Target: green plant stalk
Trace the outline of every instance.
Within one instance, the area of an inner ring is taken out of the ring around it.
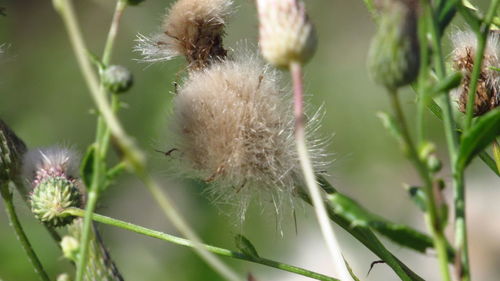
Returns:
[[[437,251],[442,279],[446,281],[451,280],[448,264],[447,244],[443,229],[443,223],[440,219],[434,194],[433,186],[433,182],[427,168],[420,158],[418,152],[411,139],[400,103],[397,91],[394,90],[389,92],[391,106],[400,125],[403,139],[406,145],[409,158],[417,170],[422,180],[424,181],[425,191],[427,198],[427,208],[426,219],[434,241],[434,246]]]
[[[17,216],[13,202],[13,194],[9,190],[8,183],[0,183],[0,192],[4,202],[6,211],[11,225],[14,230],[15,234],[33,267],[40,280],[45,281],[51,281],[47,274],[32,247],[27,237]]]
[[[490,6],[482,24],[480,34],[478,34],[476,53],[474,60],[473,71],[472,69],[471,77],[468,94],[468,101],[466,105],[466,112],[464,126],[465,131],[469,130],[472,124],[472,120],[474,116],[474,107],[475,99],[477,88],[478,80],[481,72],[485,49],[490,28],[490,24],[491,24],[497,10],[498,5],[500,2],[499,0],[492,0]]]
[[[420,45],[421,47],[420,66],[418,78],[418,85],[417,89],[418,95],[417,122],[417,140],[418,146],[422,145],[425,139],[425,109],[429,98],[427,94],[427,76],[429,72],[429,51],[427,47],[426,47],[428,43],[426,35],[427,31],[427,13],[424,11],[420,17],[419,22],[418,32]]]
[[[290,72],[292,77],[294,94],[295,124],[295,138],[298,154],[305,182],[311,196],[314,208],[322,234],[334,263],[336,272],[340,275],[341,279],[347,281],[352,280],[351,276],[345,262],[338,242],[334,231],[329,220],[323,199],[321,195],[320,187],[317,182],[307,149],[305,137],[305,116],[303,108],[303,86],[302,67],[299,62],[292,62],[290,65]]]
[[[328,281],[339,281],[337,279],[298,267],[291,265],[268,259],[255,256],[252,256],[222,248],[204,244],[200,245],[212,253],[219,255],[247,261],[268,266],[293,273],[312,278],[312,279]],[[94,213],[91,217],[96,222],[114,226],[140,234],[155,238],[172,243],[192,248],[196,247],[194,242],[186,239],[165,233],[153,230],[137,225]],[[84,210],[76,208],[70,208],[63,211],[63,214],[82,217],[86,216]]]
[[[172,202],[160,188],[159,184],[146,172],[145,160],[142,152],[125,132],[114,113],[106,97],[100,94],[98,81],[87,55],[87,51],[75,13],[71,0],[53,0],[54,6],[61,16],[66,27],[78,62],[93,99],[102,117],[124,154],[126,160],[136,175],[141,179],[165,214],[172,222],[176,228],[196,245],[200,245],[201,243],[198,237],[176,210]],[[218,272],[227,279],[233,281],[241,279],[235,273],[212,254],[201,247],[194,247],[195,251],[211,266]]]
[[[458,270],[460,279],[465,281],[470,280],[470,272],[466,217],[465,212],[466,207],[465,202],[465,192],[464,171],[458,171],[456,165],[459,141],[457,132],[455,131],[456,125],[453,119],[449,94],[445,93],[441,98],[444,104],[443,111],[443,118],[447,143],[451,166],[452,178],[452,182],[454,191],[455,235],[455,245],[457,249],[457,256],[461,258]],[[434,50],[433,55],[436,72],[438,79],[443,79],[447,76],[440,42],[441,37],[433,11],[430,2],[427,0],[425,2],[425,8],[431,16],[429,17],[430,21],[431,41]],[[498,0],[493,1],[498,2]]]
[[[110,133],[109,129],[101,116],[99,116],[97,122],[97,128],[95,145],[96,149],[93,165],[93,177],[91,186],[89,188],[86,207],[86,215],[83,222],[82,233],[80,240],[80,246],[79,258],[77,264],[76,281],[82,281],[84,277],[89,253],[89,247],[91,236],[92,226],[91,215],[95,210],[99,196],[104,184],[104,177],[106,173],[106,163],[107,148],[109,145],[109,137]],[[121,17],[127,5],[124,0],[118,0],[116,6],[112,21],[104,49],[102,63],[106,68],[110,62],[113,51],[114,43],[117,35]],[[99,90],[99,96],[106,98],[107,92],[101,84]],[[117,98],[113,94],[113,105],[118,104]]]

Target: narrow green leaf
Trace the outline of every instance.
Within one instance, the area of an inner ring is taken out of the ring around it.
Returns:
[[[355,281],[360,281],[360,280],[355,274],[348,262],[343,256],[343,258],[344,262],[350,275],[353,279]]]
[[[469,131],[465,132],[462,136],[462,141],[458,153],[456,166],[459,171],[465,168],[475,156],[493,142],[500,134],[500,110],[497,109],[492,111],[481,117],[478,120]]]
[[[235,243],[237,248],[243,253],[254,258],[260,258],[257,252],[255,247],[253,245],[245,236],[239,234],[235,236]]]
[[[495,162],[499,173],[500,171],[500,145],[495,140],[493,148],[493,153],[495,161]]]
[[[406,150],[406,144],[403,138],[400,126],[397,122],[392,116],[387,113],[383,112],[377,112],[377,117],[381,120],[383,125],[389,132],[398,142],[403,149],[405,152]]]
[[[372,229],[385,236],[394,242],[398,244],[415,250],[419,252],[425,253],[426,249],[433,247],[433,242],[430,237],[405,225],[393,223],[378,216],[366,210],[356,202],[346,196],[337,193],[335,194],[328,195],[329,202],[335,213],[347,220],[350,221],[352,227],[363,227]]]
[[[434,87],[432,93],[433,97],[440,94],[448,93],[450,90],[455,88],[459,86],[461,82],[463,76],[462,74],[458,72],[454,72],[441,81],[438,82]]]
[[[96,150],[94,145],[90,145],[92,146],[89,146],[82,160],[82,163],[80,168],[80,172],[82,180],[84,184],[87,188],[91,186],[93,177],[93,166],[95,154]]]
[[[406,188],[409,194],[411,199],[418,207],[421,211],[426,212],[427,208],[427,198],[424,191],[419,187],[413,186],[406,186]]]

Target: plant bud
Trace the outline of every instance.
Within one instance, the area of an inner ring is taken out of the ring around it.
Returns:
[[[305,6],[303,2],[298,0],[257,0],[258,13],[259,19],[259,42],[262,54],[267,61],[272,64],[279,67],[289,67],[291,63],[296,62],[303,64],[307,62],[313,55],[316,49],[317,44],[317,40],[314,27],[307,16]]]
[[[415,0],[383,0],[377,3],[380,13],[377,32],[372,41],[369,53],[368,65],[373,81],[390,89],[395,89],[407,85],[416,79],[419,69],[420,51],[417,28],[417,5]]]
[[[80,248],[79,245],[79,241],[75,238],[67,235],[62,238],[60,244],[64,257],[74,262],[78,261],[77,260],[77,256],[79,252]]]
[[[30,198],[31,204],[31,209],[37,219],[51,226],[56,227],[63,226],[69,224],[75,218],[72,216],[61,216],[61,212],[70,207],[80,207],[81,203],[81,196],[79,190],[73,182],[61,177],[47,177],[39,183],[32,193]]]
[[[440,171],[442,167],[442,163],[441,162],[437,157],[436,155],[432,154],[427,158],[427,165],[429,169],[432,173],[436,173]]]
[[[0,119],[0,185],[2,182],[6,182],[13,179],[18,176],[20,170],[21,164],[21,160],[23,155],[26,151],[26,147],[23,141],[15,135],[15,133]]]
[[[32,183],[33,190],[30,196],[31,208],[36,218],[49,225],[56,227],[65,225],[71,222],[75,218],[71,216],[61,216],[61,212],[70,207],[80,207],[82,200],[77,178],[79,159],[77,155],[74,151],[67,148],[57,147],[31,150],[24,156],[23,167],[25,178]]]
[[[111,65],[105,69],[102,73],[102,80],[103,84],[108,91],[112,93],[121,93],[125,92],[129,90],[133,84],[133,76],[131,72],[125,67],[120,65]]]
[[[482,115],[500,105],[500,73],[494,69],[500,67],[500,31],[496,30],[491,30],[488,36],[480,74],[478,80],[473,111],[474,116]],[[454,48],[452,54],[452,65],[453,69],[462,73],[464,77],[460,86],[453,93],[457,99],[460,112],[465,113],[467,108],[469,87],[476,54],[477,39],[473,31],[456,31],[452,33],[451,38]]]
[[[57,280],[58,281],[71,281],[71,280],[70,276],[66,273],[65,273],[58,275]]]

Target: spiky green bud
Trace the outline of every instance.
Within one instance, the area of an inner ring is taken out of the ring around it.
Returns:
[[[20,169],[22,156],[26,151],[26,147],[23,141],[15,135],[15,133],[0,119],[0,183],[8,181],[12,179],[18,175]]]
[[[418,38],[417,25],[416,5],[414,1],[406,0],[387,0],[382,2],[380,10],[379,24],[377,32],[372,41],[369,56],[368,67],[373,80],[377,83],[382,85],[390,89],[395,89],[406,85],[414,81],[418,74],[420,58],[420,51]]]
[[[80,207],[81,203],[81,196],[76,184],[72,181],[63,177],[47,177],[38,184],[31,195],[31,209],[37,219],[53,227],[57,227],[66,225],[73,221],[74,217],[73,216],[61,215],[64,210],[71,207]]]
[[[110,92],[115,93],[121,93],[125,92],[129,90],[133,84],[133,75],[126,67],[118,65],[111,65],[104,70],[102,74],[102,80],[103,84]]]

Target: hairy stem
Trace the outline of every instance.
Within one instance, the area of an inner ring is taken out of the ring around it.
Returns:
[[[318,280],[331,281],[339,281],[337,279],[298,267],[272,260],[256,256],[252,256],[222,248],[205,244],[201,244],[201,247],[205,248],[206,250],[218,255],[234,258],[268,266],[308,277]],[[127,222],[94,213],[92,215],[92,219],[97,222],[117,227],[137,233],[162,240],[172,243],[192,248],[196,248],[196,243],[190,240],[179,237],[158,231],[153,230]],[[69,208],[64,211],[63,214],[82,217],[86,216],[84,210],[76,208]]]
[[[434,242],[434,246],[438,254],[438,256],[441,273],[443,280],[451,280],[448,265],[448,257],[446,240],[443,229],[444,224],[441,220],[437,207],[437,202],[435,196],[432,179],[425,165],[420,158],[418,152],[411,139],[400,103],[397,91],[391,91],[389,94],[392,107],[401,129],[403,139],[407,147],[409,159],[410,159],[417,170],[422,180],[424,181],[425,191],[427,198],[427,211],[426,216],[429,228],[432,234]]]
[[[315,212],[324,238],[335,265],[335,270],[339,273],[342,280],[352,280],[351,276],[342,255],[336,236],[330,223],[320,189],[316,180],[314,172],[307,149],[305,137],[305,116],[303,108],[303,95],[302,74],[301,65],[297,62],[293,62],[290,67],[293,82],[295,113],[295,136],[299,159],[301,164],[305,181],[311,196]]]
[[[6,211],[11,225],[15,233],[17,238],[21,244],[27,256],[40,280],[45,281],[51,281],[47,274],[32,247],[27,237],[17,216],[13,202],[13,194],[9,190],[8,183],[0,183],[0,192],[4,202]]]

